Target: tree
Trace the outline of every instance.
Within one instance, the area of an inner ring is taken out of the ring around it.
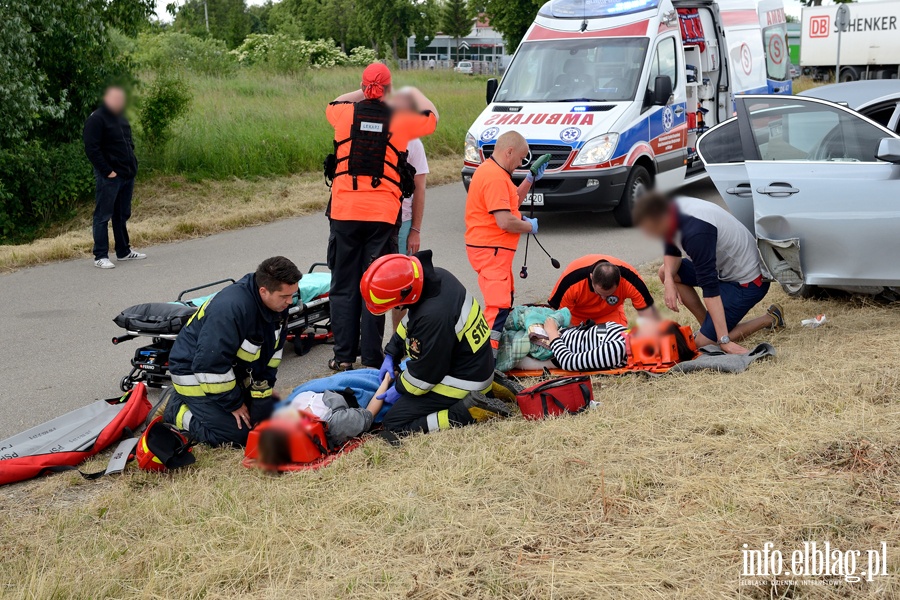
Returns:
[[[241,44],[251,30],[253,23],[253,19],[247,8],[245,0],[187,0],[184,5],[178,8],[173,25],[175,30],[201,37],[209,36],[225,41],[229,48],[234,48]],[[208,34],[206,24],[208,14],[209,27]]]
[[[457,52],[457,60],[459,57],[459,52],[460,38],[468,36],[472,29],[473,18],[469,12],[466,0],[445,0],[443,7],[441,23],[441,28],[444,34],[454,38]]]
[[[0,1],[0,110],[0,242],[27,239],[50,219],[68,212],[78,201],[88,197],[92,184],[91,168],[85,157],[80,139],[84,121],[97,104],[104,87],[111,83],[126,83],[129,79],[128,65],[113,50],[109,37],[109,25],[114,24],[133,30],[139,27],[148,5],[140,0],[18,0],[14,2]]]
[[[494,29],[501,33],[507,46],[507,52],[511,54],[518,46],[527,30],[533,21],[544,0],[483,0],[483,6],[476,3],[474,7],[480,12],[484,12]]]
[[[437,0],[425,0],[415,5],[419,13],[419,17],[413,21],[411,34],[415,36],[415,50],[420,53],[427,49],[440,28],[440,23],[443,15],[442,8],[437,2]]]

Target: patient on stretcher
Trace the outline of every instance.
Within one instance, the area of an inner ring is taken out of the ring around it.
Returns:
[[[376,416],[382,407],[383,401],[377,397],[387,390],[391,382],[390,375],[386,375],[374,396],[363,409],[359,406],[352,390],[348,388],[342,391],[302,392],[294,396],[288,405],[284,406],[273,413],[272,420],[287,424],[298,422],[306,415],[313,415],[325,424],[325,433],[329,447],[336,448],[368,431],[372,426]],[[286,427],[271,427],[261,431],[258,446],[258,459],[260,464],[274,467],[291,462],[290,439],[290,429]]]

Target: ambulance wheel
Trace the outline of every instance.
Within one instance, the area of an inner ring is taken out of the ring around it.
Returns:
[[[120,382],[120,388],[122,392],[127,392],[132,390],[135,384],[134,380],[132,380],[130,376],[124,376]]]
[[[613,215],[617,223],[624,228],[633,226],[632,213],[636,199],[640,197],[650,189],[651,183],[651,177],[647,169],[636,164],[632,169],[627,180],[623,196],[620,202],[613,210]]]

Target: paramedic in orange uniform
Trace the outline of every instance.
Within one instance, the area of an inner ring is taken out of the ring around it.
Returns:
[[[495,355],[499,345],[500,336],[513,303],[514,283],[512,268],[515,252],[521,234],[537,233],[538,226],[536,218],[523,217],[518,210],[534,181],[540,179],[543,169],[536,175],[530,173],[518,187],[512,181],[512,173],[522,165],[529,152],[528,142],[516,131],[508,131],[498,138],[492,156],[476,169],[470,184],[466,204],[466,227],[465,240],[468,259],[478,275],[478,284],[484,299],[484,314],[491,331],[491,342]]]
[[[555,309],[568,308],[571,314],[571,326],[577,326],[591,319],[596,323],[615,322],[624,326],[628,325],[624,309],[624,301],[629,298],[640,316],[657,318],[657,314],[652,296],[643,280],[634,268],[626,262],[611,256],[592,254],[577,259],[567,266],[557,283],[548,301],[549,305]]]
[[[334,338],[334,357],[328,364],[334,370],[350,369],[359,355],[364,365],[378,368],[383,360],[384,315],[377,317],[364,309],[360,289],[362,274],[375,259],[396,251],[394,235],[401,209],[400,184],[408,141],[434,133],[438,119],[434,104],[414,87],[405,89],[421,112],[393,112],[384,100],[391,90],[391,73],[385,65],[374,62],[363,71],[361,89],[340,96],[326,108],[326,117],[335,130],[335,149],[329,210],[330,228],[328,263],[332,273],[330,293],[331,316]]]

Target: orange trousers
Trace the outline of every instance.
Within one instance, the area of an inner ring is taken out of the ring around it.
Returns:
[[[484,314],[488,325],[491,329],[491,344],[495,351],[499,346],[500,336],[513,303],[514,291],[513,264],[515,252],[504,248],[491,248],[466,246],[467,256],[471,265],[478,275],[478,285],[484,299]]]

